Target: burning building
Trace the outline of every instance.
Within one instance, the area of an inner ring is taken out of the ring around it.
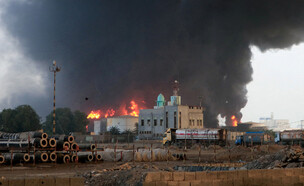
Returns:
[[[94,123],[94,133],[97,134],[105,133],[111,129],[111,127],[115,127],[119,129],[120,132],[129,131],[134,131],[138,122],[138,117],[129,115],[125,115],[121,116],[117,116],[105,118],[103,118],[99,120],[95,120]]]
[[[140,109],[142,109],[146,106],[142,105],[146,102],[142,101],[139,103],[133,100],[131,100],[128,105],[123,103],[116,109],[110,108],[97,110],[93,110],[88,114],[87,118],[91,120],[91,122],[88,127],[88,132],[93,132],[96,134],[100,134],[109,131],[111,127],[115,127],[119,129],[120,132],[129,131],[133,131],[136,129],[136,125],[138,121],[139,108]]]
[[[178,83],[179,82],[175,81],[175,87],[174,85],[173,95],[168,103],[166,105],[165,97],[161,94],[158,95],[157,100],[157,105],[152,109],[144,109],[140,110],[138,121],[138,129],[139,139],[160,139],[165,131],[169,128],[204,128],[203,119],[203,111],[204,111],[203,107],[197,106],[193,106],[181,105],[181,96],[178,96]]]

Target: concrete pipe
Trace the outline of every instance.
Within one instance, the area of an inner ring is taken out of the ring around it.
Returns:
[[[70,158],[71,160],[71,162],[77,162],[78,160],[78,156],[76,154],[72,154]]]
[[[56,162],[57,158],[57,156],[55,152],[53,152],[49,153],[49,155],[50,161],[55,162]]]
[[[56,147],[56,143],[57,143],[55,139],[56,138],[50,138],[48,142],[49,142],[49,146],[52,147]]]
[[[65,136],[64,139],[64,141],[66,141],[70,143],[73,143],[74,141],[74,137],[72,136]]]
[[[78,150],[79,149],[77,143],[74,142],[71,144],[70,145],[71,150]]]
[[[3,164],[5,161],[5,157],[2,155],[0,155],[0,164]]]
[[[97,154],[95,157],[97,161],[101,161],[102,159],[102,155],[101,154]]]

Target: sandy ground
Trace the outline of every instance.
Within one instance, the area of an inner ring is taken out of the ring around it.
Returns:
[[[143,162],[106,162],[74,163],[65,164],[43,163],[34,165],[30,163],[26,164],[18,164],[11,167],[11,166],[4,165],[0,166],[0,176],[8,178],[38,177],[53,176],[79,176],[84,177],[86,181],[85,185],[140,185],[146,172],[157,171],[174,171],[174,166],[182,166],[203,165],[207,163],[224,163],[245,162],[249,162],[263,155],[277,152],[285,146],[273,145],[265,145],[263,146],[258,146],[251,148],[236,146],[227,147],[211,146],[204,148],[198,146],[194,146],[190,149],[185,150],[175,147],[168,148],[171,153],[181,154],[185,154],[188,160],[168,161],[163,161],[153,162],[149,161]],[[118,149],[124,148],[125,149],[133,149],[133,145],[133,144],[117,144]],[[137,148],[151,148],[151,144],[144,144],[143,147],[141,142],[134,145]],[[152,145],[153,149],[157,147],[162,147],[158,142]],[[113,144],[104,145],[105,148],[113,148]]]

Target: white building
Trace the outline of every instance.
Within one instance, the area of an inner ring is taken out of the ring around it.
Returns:
[[[276,131],[282,131],[288,129],[290,129],[290,124],[288,119],[274,119],[273,115],[272,113],[270,118],[268,117],[264,117],[260,118],[260,123],[261,123],[265,124],[268,128],[268,129]]]
[[[136,129],[136,125],[138,122],[138,117],[128,115],[124,115],[122,116],[116,116],[107,118],[103,118],[100,120],[95,120],[94,123],[94,132],[96,135],[109,131],[111,127],[117,127],[121,133],[128,130],[133,131]]]

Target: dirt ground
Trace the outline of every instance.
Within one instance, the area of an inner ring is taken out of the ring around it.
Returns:
[[[7,178],[37,177],[56,176],[80,176],[85,178],[85,185],[141,185],[146,172],[157,171],[174,171],[175,166],[186,166],[203,165],[209,162],[209,166],[217,166],[217,163],[226,163],[226,164],[238,162],[244,162],[242,163],[250,162],[266,154],[273,154],[284,148],[284,146],[274,145],[257,146],[250,148],[239,146],[224,147],[214,146],[203,148],[196,145],[191,148],[186,150],[175,147],[170,147],[169,151],[174,154],[185,154],[187,158],[186,160],[169,161],[163,161],[153,162],[149,161],[143,162],[101,162],[58,164],[44,163],[34,165],[30,164],[7,166],[2,165],[0,168],[0,176]],[[127,144],[121,144],[116,146],[118,149],[133,149],[133,144],[125,145]],[[139,144],[135,144],[136,148],[151,148],[150,144],[145,143],[143,147]],[[156,143],[152,145],[152,149],[162,146]],[[114,147],[111,144],[103,147],[108,148]]]

